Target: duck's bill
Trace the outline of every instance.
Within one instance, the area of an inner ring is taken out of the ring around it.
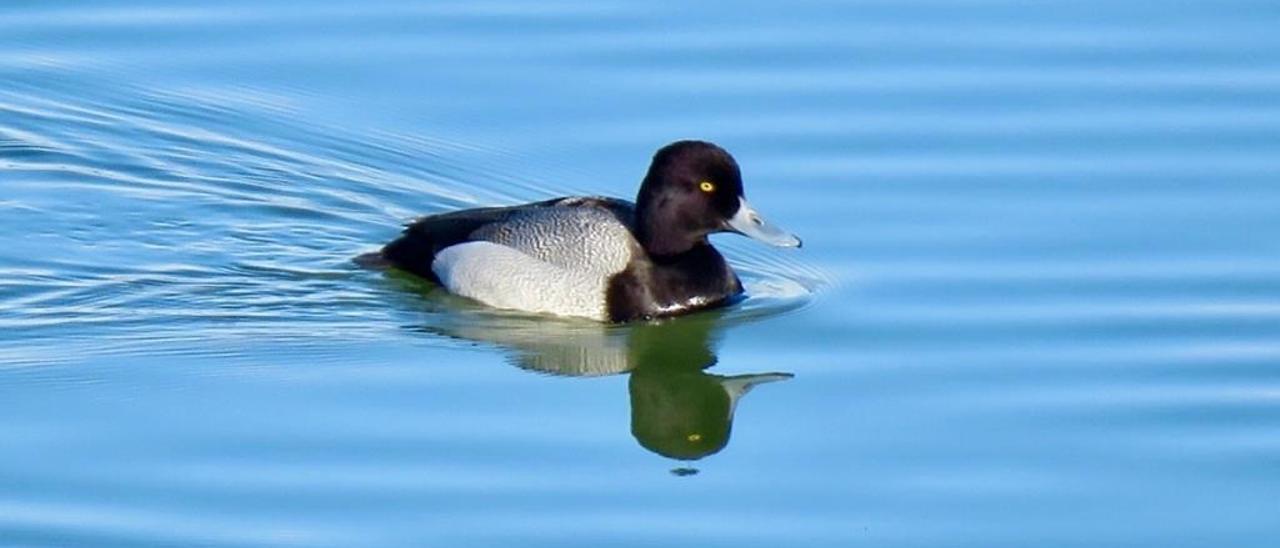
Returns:
[[[727,223],[732,230],[754,239],[771,245],[783,247],[801,247],[802,243],[798,237],[770,223],[761,216],[744,198],[740,198],[740,206],[737,212]]]

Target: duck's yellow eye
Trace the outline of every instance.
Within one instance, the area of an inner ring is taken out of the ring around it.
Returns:
[[[702,437],[699,433],[692,433],[687,436],[687,441],[695,443],[701,441]]]
[[[709,193],[715,191],[715,185],[708,181],[703,181],[698,185],[701,191]]]

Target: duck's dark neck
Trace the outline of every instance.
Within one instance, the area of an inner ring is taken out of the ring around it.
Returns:
[[[656,253],[646,245],[645,249],[648,253],[650,261],[657,267],[681,269],[698,269],[722,263],[723,258],[704,236],[688,243],[677,253]]]
[[[694,252],[700,247],[709,246],[705,236],[697,237],[692,237],[679,231],[659,226],[642,226],[637,227],[636,237],[647,253],[657,262],[672,263],[680,262],[681,258]]]
[[[635,234],[639,242],[650,255],[656,257],[676,257],[708,244],[705,232],[695,229],[690,221],[679,214],[679,209],[663,203],[670,197],[649,195],[646,191],[648,185],[644,185],[636,202],[635,221]]]

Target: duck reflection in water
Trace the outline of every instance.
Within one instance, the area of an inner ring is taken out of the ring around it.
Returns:
[[[653,323],[610,326],[544,319],[519,318],[503,319],[498,327],[489,322],[471,322],[425,327],[429,332],[460,339],[496,344],[510,351],[513,362],[521,368],[555,375],[585,377],[630,373],[631,432],[640,445],[656,454],[690,462],[721,451],[729,441],[735,409],[742,396],[759,384],[789,379],[793,374],[777,372],[725,376],[705,371],[718,362],[714,349],[718,339],[718,328],[733,322],[722,309]],[[672,472],[681,475],[697,472],[690,468],[677,468]]]

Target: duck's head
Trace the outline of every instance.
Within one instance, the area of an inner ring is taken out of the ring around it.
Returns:
[[[739,167],[731,155],[719,146],[704,141],[677,141],[658,150],[642,183],[637,198],[636,224],[641,242],[649,253],[657,255],[671,255],[681,253],[705,241],[708,234],[719,232],[735,232],[775,246],[800,247],[801,239],[767,222],[745,199]]]

